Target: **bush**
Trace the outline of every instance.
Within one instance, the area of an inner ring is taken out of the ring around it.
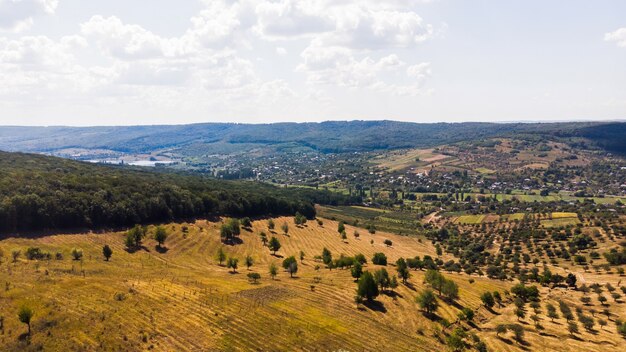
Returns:
[[[387,258],[385,254],[380,252],[378,252],[374,254],[372,259],[372,263],[378,265],[387,265]]]
[[[73,258],[73,260],[75,260],[77,261],[82,259],[83,257],[83,253],[81,249],[78,249],[74,248],[71,253]]]

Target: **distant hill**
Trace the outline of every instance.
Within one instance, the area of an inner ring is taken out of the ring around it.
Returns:
[[[219,215],[244,216],[290,215],[299,212],[309,217],[315,217],[314,203],[327,204],[350,203],[348,197],[340,194],[308,189],[284,189],[256,182],[218,180],[198,175],[92,164],[59,158],[39,155],[0,152],[0,232],[108,227],[127,226],[139,223],[161,222],[196,217],[206,217]]]
[[[586,138],[604,148],[619,153],[626,153],[626,123],[618,122],[511,123],[430,123],[424,124],[390,121],[331,121],[318,123],[233,124],[229,123],[213,123],[180,125],[105,127],[0,127],[0,149],[8,151],[39,152],[49,152],[69,148],[106,149],[129,153],[141,153],[173,148],[184,154],[196,149],[211,150],[214,145],[231,145],[230,150],[244,150],[252,145],[270,145],[293,144],[314,149],[323,152],[346,152],[421,147],[426,147],[468,140],[513,135],[531,135],[541,138],[564,138],[577,137]]]

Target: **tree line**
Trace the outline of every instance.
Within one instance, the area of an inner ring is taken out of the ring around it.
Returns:
[[[181,219],[222,215],[240,217],[292,215],[297,212],[307,218],[315,218],[314,204],[342,205],[355,203],[360,199],[330,192],[307,189],[281,188],[255,182],[217,180],[207,176],[185,173],[103,165],[95,165],[39,155],[0,152],[0,232],[5,233],[24,231],[131,226],[137,224],[171,221]]]

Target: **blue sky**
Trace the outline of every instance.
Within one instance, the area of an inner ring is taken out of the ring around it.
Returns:
[[[626,119],[626,2],[618,1],[360,0],[267,0],[181,1],[151,0],[0,0],[0,125],[99,125],[164,124],[225,121],[238,122],[311,121],[366,119],[389,119],[419,122],[452,121],[533,121]]]

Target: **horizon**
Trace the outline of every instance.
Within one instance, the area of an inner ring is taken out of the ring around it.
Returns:
[[[488,124],[548,124],[571,123],[592,123],[596,124],[615,123],[626,123],[626,118],[621,119],[611,119],[601,120],[587,119],[539,120],[533,120],[489,121],[485,120],[455,121],[428,121],[430,122],[396,120],[390,119],[362,119],[340,120],[304,121],[285,121],[267,122],[263,121],[255,122],[236,122],[214,121],[183,123],[145,124],[129,124],[107,125],[0,125],[0,128],[94,128],[123,127],[148,127],[185,126],[215,124],[248,125],[262,125],[285,124],[319,124],[335,122],[342,122],[346,123],[357,122],[392,122],[428,125],[433,124],[471,124],[475,123]]]

